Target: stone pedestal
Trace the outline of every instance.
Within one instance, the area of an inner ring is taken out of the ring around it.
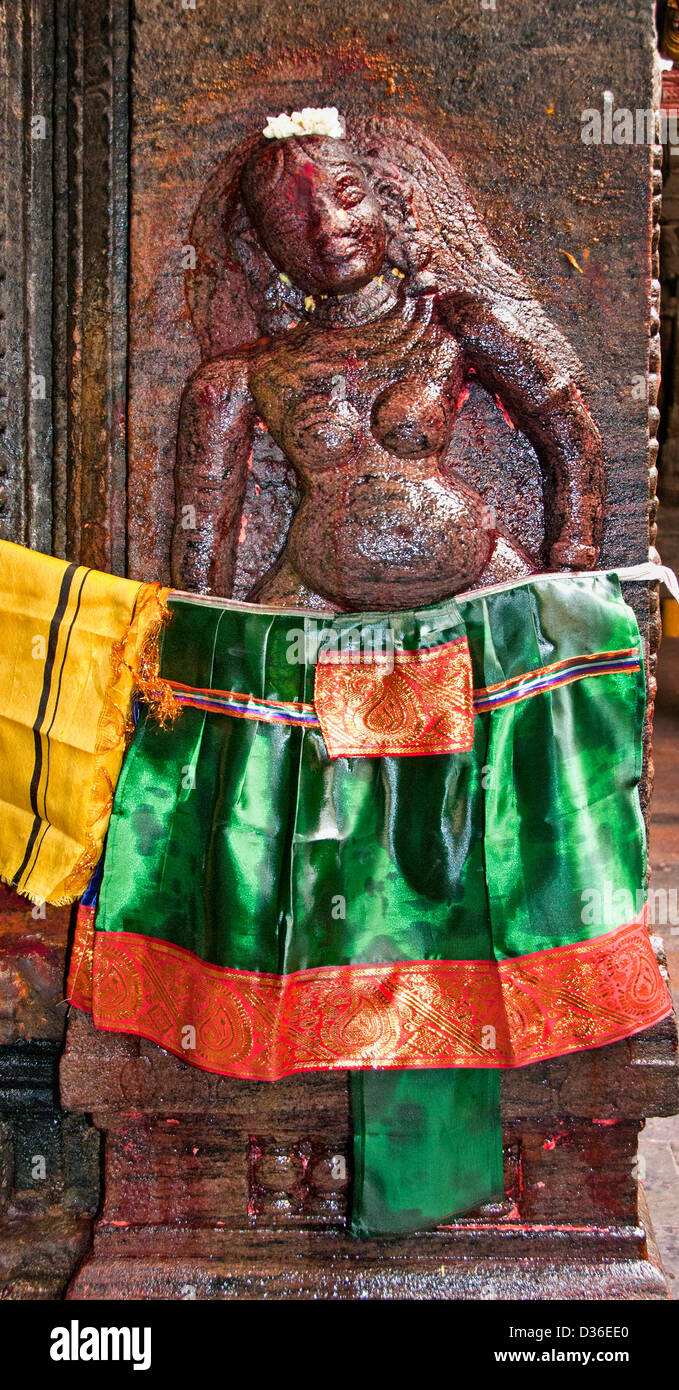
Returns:
[[[273,1085],[241,1082],[196,1072],[143,1040],[95,1032],[87,1015],[73,1011],[61,1071],[62,1102],[72,1110],[87,1105],[105,1141],[105,1200],[95,1225],[93,1249],[70,1286],[69,1298],[444,1298],[665,1299],[667,1284],[649,1246],[639,1199],[636,1168],[637,1136],[645,1113],[672,1113],[676,1105],[674,1025],[669,1021],[628,1042],[520,1070],[502,1077],[506,1200],[432,1232],[406,1239],[356,1241],[346,1234],[345,1221],[350,1166],[348,1089],[343,1075],[296,1077]]]
[[[36,909],[0,887],[0,1299],[53,1299],[61,1296],[80,1259],[89,1247],[91,1218],[99,1205],[101,1137],[84,1116],[64,1114],[58,1099],[58,1065],[66,1014],[63,979],[69,911],[46,908]]]

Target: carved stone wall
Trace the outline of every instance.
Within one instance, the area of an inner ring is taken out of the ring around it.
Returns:
[[[130,371],[129,420],[130,572],[140,578],[167,577],[179,401],[183,385],[201,359],[186,294],[185,249],[190,246],[192,219],[206,185],[225,155],[272,112],[306,104],[339,104],[344,112],[409,115],[453,159],[504,258],[515,268],[580,357],[587,377],[583,395],[604,439],[607,492],[602,555],[604,565],[646,557],[648,406],[637,384],[646,377],[651,270],[649,220],[651,146],[584,145],[580,138],[582,110],[603,103],[602,82],[622,105],[637,106],[653,89],[654,35],[651,4],[639,3],[620,23],[609,6],[541,6],[539,13],[516,2],[485,11],[473,0],[457,0],[444,6],[400,0],[373,15],[367,34],[363,5],[252,9],[246,0],[231,7],[227,26],[220,0],[207,0],[194,10],[170,9],[160,1],[146,5],[134,24],[133,113],[131,152]],[[531,505],[539,507],[533,451],[474,388],[460,450],[470,471],[483,441],[485,482],[491,504],[524,508],[529,531]],[[239,569],[243,585],[260,544],[258,509],[271,506],[271,482],[262,496],[262,476],[253,459]]]
[[[663,380],[660,434],[662,445],[662,501],[669,506],[679,506],[679,336],[678,332],[679,312],[679,162],[670,145],[666,151],[661,228],[662,275],[663,283],[662,324],[662,349],[665,366]],[[676,120],[679,107],[679,74],[675,68],[663,74],[662,106],[665,113]]]

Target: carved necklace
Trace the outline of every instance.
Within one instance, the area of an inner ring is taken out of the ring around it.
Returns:
[[[320,296],[305,305],[305,316],[313,323],[329,327],[357,327],[380,319],[393,310],[404,297],[400,281],[392,274],[388,272],[372,280],[366,285],[355,291],[341,295]]]

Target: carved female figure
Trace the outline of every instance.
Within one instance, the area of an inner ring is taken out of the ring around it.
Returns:
[[[212,213],[200,213],[194,239],[205,244],[217,215],[227,229],[221,266],[214,245],[204,253],[213,260],[194,293],[194,321],[209,346],[230,345],[195,373],[183,393],[176,474],[177,517],[186,504],[195,510],[196,529],[175,528],[172,577],[176,586],[221,595],[231,593],[242,504],[254,431],[264,425],[297,472],[303,495],[282,553],[249,597],[268,605],[351,610],[386,609],[431,602],[481,584],[528,575],[535,567],[516,536],[497,534],[481,496],[456,473],[450,446],[452,429],[474,375],[533,444],[543,471],[550,567],[588,569],[597,561],[603,485],[601,438],[578,392],[578,362],[516,274],[499,258],[449,162],[429,139],[403,121],[376,126],[355,122],[349,136],[314,133],[251,141],[233,157],[214,195]]]

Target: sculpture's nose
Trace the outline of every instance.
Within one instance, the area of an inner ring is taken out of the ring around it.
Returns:
[[[310,209],[313,225],[322,228],[328,236],[346,231],[349,221],[348,212],[339,206],[332,190],[316,187],[311,190]]]

